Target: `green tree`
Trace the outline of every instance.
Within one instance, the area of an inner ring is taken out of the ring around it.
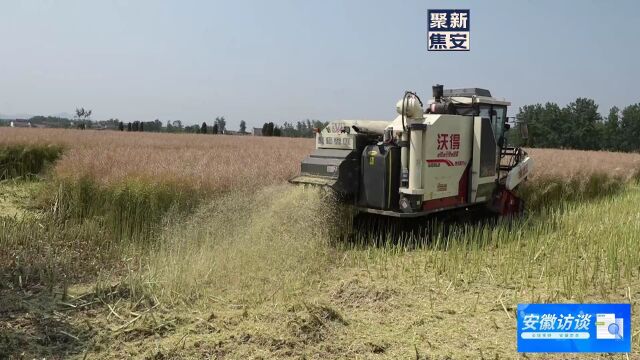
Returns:
[[[246,122],[243,120],[240,121],[239,129],[240,133],[245,134],[246,132]]]
[[[205,134],[207,134],[207,126],[206,122],[203,122],[200,129],[200,133]]]
[[[528,128],[529,134],[528,145],[534,147],[551,147],[554,142],[557,147],[558,141],[552,137],[552,131],[547,123],[545,115],[545,108],[540,104],[533,105],[526,105],[520,108],[516,118],[518,123],[526,123]],[[556,106],[558,105],[547,103],[546,107]]]
[[[92,112],[92,110],[86,110],[82,107],[80,108],[76,108],[75,112],[76,116],[76,118],[82,120],[86,120],[91,116]]]
[[[550,147],[554,148],[561,147],[567,147],[567,133],[570,129],[570,125],[567,121],[567,113],[566,108],[561,108],[555,103],[551,103],[547,102],[543,108],[541,114],[540,123],[544,131],[543,136],[540,140],[544,146],[541,147]]]
[[[636,151],[640,150],[640,103],[630,105],[624,108],[621,113],[620,126],[620,140],[621,150],[628,151]]]
[[[591,99],[579,98],[562,109],[554,103],[527,105],[520,108],[516,117],[518,123],[526,123],[529,130],[529,136],[528,145],[534,147],[588,149],[599,149],[605,146],[603,137],[604,129],[604,124],[601,116],[598,112],[598,105]]]
[[[218,125],[218,132],[222,134],[224,134],[224,133],[226,129],[226,121],[223,115],[220,117],[216,117],[215,122],[216,125]]]
[[[587,150],[594,149],[598,149],[603,147],[599,124],[602,122],[602,118],[598,111],[598,106],[593,99],[579,98],[566,106],[567,117],[563,131],[563,147]]]
[[[282,135],[286,137],[297,137],[297,133],[296,130],[291,123],[285,121],[282,127]]]
[[[185,126],[183,130],[187,133],[200,133],[201,129],[201,128],[199,125],[195,124],[193,125]]]
[[[613,106],[610,110],[604,125],[603,136],[603,142],[607,150],[620,150],[620,122],[619,115],[620,111],[618,107]]]
[[[75,113],[75,117],[79,123],[77,128],[84,130],[86,127],[86,123],[91,121],[89,119],[92,113],[92,110],[85,110],[84,107],[80,107],[82,108],[76,108]]]

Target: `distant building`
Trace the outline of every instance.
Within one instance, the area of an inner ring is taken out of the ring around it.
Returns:
[[[25,119],[16,119],[10,122],[10,127],[24,128],[28,128],[33,127],[30,121]]]
[[[88,129],[95,130],[108,130],[108,128],[105,124],[91,123],[90,125],[89,123]]]
[[[254,136],[262,136],[262,128],[255,128],[254,126],[252,134]]]

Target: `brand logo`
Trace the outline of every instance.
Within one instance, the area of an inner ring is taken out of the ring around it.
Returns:
[[[437,134],[437,150],[458,150],[460,147],[460,134],[456,133],[452,134]]]
[[[519,304],[517,320],[517,346],[519,352],[631,352],[631,340],[629,335],[631,330],[630,317],[631,308],[629,304]]]
[[[428,12],[428,51],[470,51],[470,10],[444,9],[439,9],[435,10],[431,9]]]

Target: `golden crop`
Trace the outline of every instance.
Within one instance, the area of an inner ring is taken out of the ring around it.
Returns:
[[[313,139],[215,135],[177,134],[55,129],[23,129],[3,128],[0,132],[0,144],[60,144],[66,148],[65,154],[56,164],[54,171],[58,177],[74,179],[85,176],[104,184],[113,184],[124,180],[137,179],[153,184],[170,182],[196,189],[216,191],[220,190],[256,188],[283,182],[299,173],[300,161],[314,149]],[[528,149],[535,162],[532,178],[550,176],[572,177],[601,171],[612,176],[631,177],[640,167],[640,154],[550,149]]]
[[[636,173],[640,167],[640,154],[634,153],[626,153],[599,151],[565,150],[558,149],[527,149],[528,154],[535,160],[533,178],[548,176],[573,177],[581,174],[586,175],[600,172],[605,173],[611,176],[619,176],[624,178],[628,178]]]
[[[309,139],[299,139],[268,137],[152,133],[54,129],[15,129],[5,128],[0,131],[0,144],[60,144],[67,148],[62,158],[56,162],[54,170],[56,176],[73,179],[87,176],[103,184],[114,184],[123,180],[140,179],[152,184],[170,182],[197,189],[214,191],[230,189],[259,187],[283,182],[297,174],[300,162],[313,148],[313,141]]]

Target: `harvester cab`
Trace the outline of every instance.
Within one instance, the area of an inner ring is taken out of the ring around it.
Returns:
[[[507,117],[507,101],[492,97],[488,90],[478,88],[444,89],[441,84],[433,87],[433,97],[425,103],[414,93],[408,91],[396,105],[398,116],[392,121],[354,120],[333,121],[315,135],[316,150],[302,161],[300,175],[290,182],[331,187],[343,201],[356,207],[359,211],[397,217],[417,217],[439,212],[484,205],[488,210],[503,215],[519,214],[523,209],[523,201],[512,191],[531,173],[533,161],[523,149],[506,145],[505,131],[509,129]]]

